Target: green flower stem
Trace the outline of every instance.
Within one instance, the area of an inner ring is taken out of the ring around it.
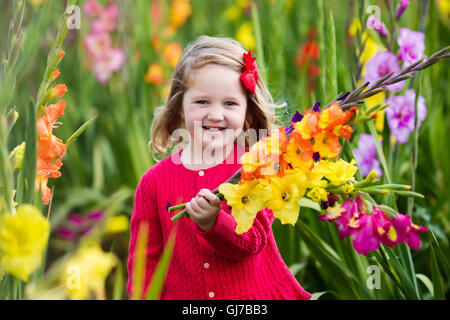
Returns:
[[[12,175],[11,164],[8,158],[8,152],[6,148],[7,146],[6,120],[4,116],[0,114],[0,162],[1,166],[0,175],[0,185],[4,187],[0,189],[0,197],[4,198],[5,208],[2,209],[12,213],[14,209],[12,205],[12,199],[10,191],[13,189],[12,182],[13,180]]]
[[[60,61],[60,50],[68,30],[68,19],[71,13],[69,10],[66,10],[60,22],[58,29],[58,33],[56,39],[48,57],[46,70],[43,81],[41,83],[38,92],[36,104],[37,111],[38,117],[41,116],[44,111],[45,107],[42,103],[46,97],[48,88],[52,80],[53,73],[57,65]],[[69,0],[67,4],[67,9],[76,4],[77,0]]]

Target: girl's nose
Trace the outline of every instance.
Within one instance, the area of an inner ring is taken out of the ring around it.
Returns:
[[[224,116],[222,110],[219,108],[214,106],[212,107],[211,107],[208,113],[208,120],[216,121],[220,121],[224,119]]]

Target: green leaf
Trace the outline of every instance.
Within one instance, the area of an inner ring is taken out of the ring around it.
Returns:
[[[257,64],[258,64],[261,70],[262,75],[261,75],[263,80],[267,82],[267,72],[265,66],[264,52],[262,43],[263,43],[260,23],[258,9],[254,2],[251,3],[252,22],[254,30],[255,35],[256,49],[256,55],[258,58]]]
[[[66,146],[68,146],[72,143],[92,124],[97,117],[99,115],[96,115],[90,119],[83,124],[80,128],[76,130],[66,142]]]
[[[432,296],[434,296],[434,289],[433,284],[429,278],[426,275],[418,273],[416,275],[417,279],[419,279],[425,286],[428,289]]]
[[[435,300],[445,300],[444,283],[442,276],[439,269],[436,257],[436,252],[435,254],[436,248],[434,242],[431,242],[431,264],[432,278],[433,286],[434,292],[433,290],[434,295],[433,295]]]
[[[152,280],[147,295],[146,300],[155,300],[159,299],[160,294],[166,277],[173,250],[175,242],[176,230],[171,232],[171,233],[165,247],[157,266],[152,277]]]
[[[298,203],[302,209],[302,207],[307,207],[319,212],[321,212],[321,209],[319,204],[306,197],[302,197],[299,201],[298,199]]]
[[[21,170],[20,171],[18,179],[17,198],[17,202],[21,204],[24,203],[28,203],[33,204],[35,188],[37,155],[37,141],[36,118],[36,111],[32,102],[27,104],[26,119],[26,129],[25,148],[25,152]]]
[[[365,284],[361,284],[353,273],[345,264],[333,249],[323,240],[308,227],[305,223],[298,221],[296,224],[296,230],[308,247],[311,254],[315,260],[322,265],[325,270],[334,276],[331,277],[335,280],[336,286],[340,289],[344,296],[342,298],[362,299],[362,294],[361,289],[364,293],[365,288]]]
[[[295,276],[296,276],[296,274],[306,266],[306,263],[296,263],[292,264],[289,268],[290,272]]]
[[[120,300],[122,299],[123,281],[123,270],[122,265],[123,264],[119,263],[116,269],[116,271],[114,279],[113,298],[113,300]]]
[[[321,291],[323,292],[318,292],[312,293],[310,300],[319,300],[320,297],[329,292],[327,291]]]
[[[331,9],[329,13],[329,18],[327,21],[327,30],[326,41],[327,45],[326,52],[326,60],[327,68],[326,70],[327,74],[326,81],[326,85],[327,101],[332,101],[336,97],[338,92],[337,87],[337,73],[336,50],[336,37],[335,30],[334,17]]]

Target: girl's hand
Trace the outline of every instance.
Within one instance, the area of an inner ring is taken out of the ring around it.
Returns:
[[[201,189],[198,193],[195,198],[192,198],[190,202],[187,203],[185,208],[188,213],[193,221],[204,231],[211,229],[214,225],[216,221],[218,214],[221,208],[221,200],[214,194],[210,190],[206,189]]]

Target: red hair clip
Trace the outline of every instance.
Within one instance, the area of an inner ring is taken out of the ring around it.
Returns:
[[[245,87],[253,93],[255,93],[255,89],[258,79],[258,71],[259,71],[255,62],[256,58],[251,56],[251,52],[250,49],[248,53],[245,53],[244,51],[243,55],[245,67],[245,71],[242,73],[240,77]]]

